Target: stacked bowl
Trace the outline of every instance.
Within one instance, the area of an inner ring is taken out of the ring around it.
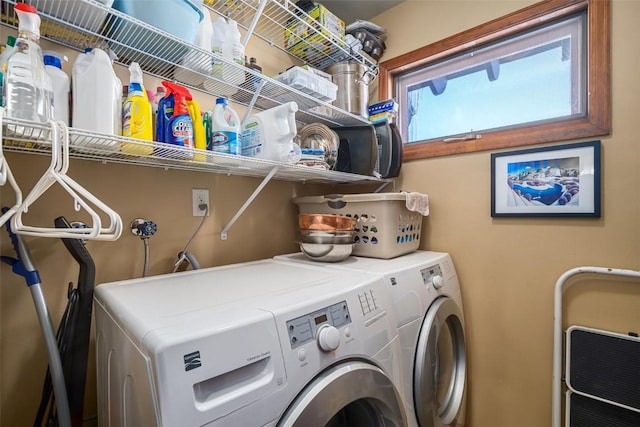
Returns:
[[[342,215],[328,214],[299,214],[298,221],[300,236],[300,247],[302,252],[311,260],[323,262],[334,262],[343,260],[347,258],[351,255],[353,249],[354,243],[356,219]]]

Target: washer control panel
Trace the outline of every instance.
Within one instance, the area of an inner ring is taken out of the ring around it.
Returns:
[[[436,289],[442,288],[443,284],[443,276],[442,269],[439,263],[420,270],[424,282],[427,287],[432,286]]]
[[[314,341],[318,335],[318,331],[325,332],[321,336],[327,335],[327,331],[331,331],[351,323],[351,318],[346,301],[343,301],[288,321],[286,323],[291,348],[294,349],[310,341]],[[330,338],[326,347],[330,348],[332,340]],[[320,344],[323,349],[322,344],[325,340],[321,340]]]

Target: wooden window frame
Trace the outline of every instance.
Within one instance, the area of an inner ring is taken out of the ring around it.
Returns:
[[[482,138],[452,143],[440,141],[417,142],[404,145],[403,161],[457,154],[587,138],[611,133],[611,62],[610,45],[611,35],[610,12],[610,0],[545,0],[525,8],[434,43],[380,63],[379,90],[379,99],[389,99],[394,97],[394,80],[396,75],[452,56],[461,54],[512,35],[582,11],[587,11],[587,115],[540,124],[518,126],[514,128],[482,132]]]

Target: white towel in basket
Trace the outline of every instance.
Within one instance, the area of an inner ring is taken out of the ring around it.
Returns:
[[[405,195],[406,199],[406,206],[408,210],[420,213],[424,216],[429,216],[429,202],[428,195],[415,192],[408,192],[402,191],[401,193]]]

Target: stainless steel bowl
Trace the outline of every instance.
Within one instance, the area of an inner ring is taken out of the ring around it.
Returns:
[[[350,244],[354,243],[355,231],[331,231],[309,230],[300,230],[301,242],[315,244],[326,244],[330,245],[337,244]]]
[[[299,242],[302,253],[310,259],[314,261],[325,262],[334,262],[341,261],[349,257],[352,252],[354,244],[320,244]]]

